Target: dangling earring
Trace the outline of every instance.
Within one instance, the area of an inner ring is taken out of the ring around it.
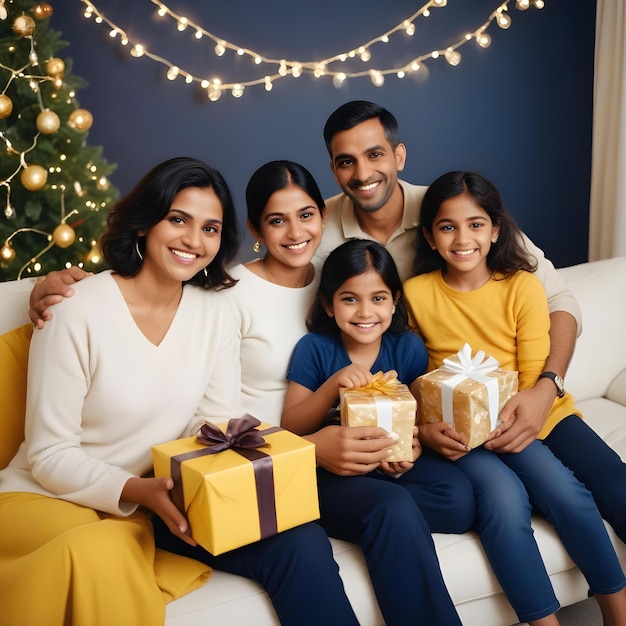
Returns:
[[[208,271],[206,265],[203,269],[203,271],[205,278],[208,278]]]
[[[256,254],[257,253],[259,252],[261,248],[261,244],[259,240],[256,240],[253,246],[253,250]]]
[[[497,243],[498,239],[498,236],[496,236],[493,240],[492,238],[492,242],[493,244]]]
[[[142,262],[144,258],[140,251],[138,243],[138,239],[136,239],[135,244],[135,250]]]

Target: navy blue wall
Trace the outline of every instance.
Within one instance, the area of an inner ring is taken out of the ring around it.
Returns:
[[[456,68],[441,60],[429,60],[426,79],[388,77],[382,88],[374,87],[368,78],[353,79],[337,90],[328,78],[283,78],[269,94],[262,86],[247,88],[241,99],[227,94],[212,104],[197,86],[165,79],[165,67],[146,58],[136,59],[109,37],[109,29],[83,17],[84,6],[77,0],[52,1],[55,11],[50,24],[71,44],[61,54],[74,60],[73,72],[90,83],[77,94],[80,104],[95,115],[88,143],[103,146],[106,160],[119,165],[111,179],[123,194],[154,164],[171,156],[190,155],[203,158],[222,171],[231,187],[243,221],[245,184],[253,171],[268,159],[287,158],[301,162],[313,172],[326,196],[336,193],[321,133],[326,117],[343,102],[354,99],[371,99],[389,108],[399,120],[401,137],[409,149],[404,179],[426,185],[445,170],[479,169],[494,181],[519,224],[559,267],[587,260],[587,248],[590,177],[595,1],[545,0],[545,9],[518,11],[510,1],[511,28],[505,31],[491,24],[492,46],[483,50],[472,41],[461,48],[463,60]],[[321,59],[363,43],[400,23],[424,3],[405,0],[355,0],[351,2],[286,0],[240,0],[218,1],[167,0],[168,7],[230,41],[275,58]],[[148,0],[93,0],[106,16],[152,51],[199,75],[221,74],[225,81],[243,80],[270,72],[255,66],[248,57],[215,57],[208,39],[197,42],[189,31],[179,33],[170,21],[156,16],[156,7]],[[416,56],[451,44],[482,24],[498,5],[497,0],[448,0],[448,6],[416,21],[416,36],[395,35],[387,45],[376,44],[370,67],[397,67]],[[241,257],[250,258],[248,237]]]

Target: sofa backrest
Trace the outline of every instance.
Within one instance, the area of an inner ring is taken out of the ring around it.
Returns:
[[[4,333],[17,327],[29,322],[28,314],[29,298],[35,279],[27,279],[5,282],[0,282],[0,334]]]
[[[577,341],[574,356],[565,378],[566,387],[577,401],[604,396],[611,383],[626,367],[626,256],[604,260],[591,262],[559,269],[560,273],[575,296],[582,310],[582,333]]]

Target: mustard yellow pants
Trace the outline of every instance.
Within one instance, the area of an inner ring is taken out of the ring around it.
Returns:
[[[177,558],[173,568],[178,589],[160,589],[159,573],[155,569],[155,549],[153,532],[149,518],[140,511],[127,518],[110,516],[66,501],[29,493],[0,493],[0,622],[5,626],[162,626],[165,618],[165,602],[199,585],[208,578],[208,567],[192,560]],[[189,565],[192,570],[192,585],[188,576],[176,576],[182,572],[189,575]]]

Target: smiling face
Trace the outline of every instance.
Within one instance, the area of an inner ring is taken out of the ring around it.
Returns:
[[[179,282],[188,280],[209,265],[219,251],[223,217],[223,208],[213,188],[188,187],[177,193],[166,216],[147,231],[144,260],[141,271],[149,271],[156,275],[161,282],[173,281]]]
[[[493,225],[491,218],[469,194],[464,193],[442,202],[433,222],[432,232],[423,232],[432,248],[437,250],[446,263],[446,280],[471,280],[474,289],[489,280],[490,272],[487,263],[487,257],[492,245],[498,239],[499,227]]]
[[[365,272],[355,276],[345,281],[333,295],[332,305],[326,307],[327,314],[334,317],[341,334],[342,340],[345,347],[349,352],[351,346],[380,343],[383,333],[389,329],[395,309],[395,302],[398,296],[391,291],[374,268],[370,268]]]
[[[296,268],[308,268],[321,240],[323,229],[323,217],[314,200],[297,185],[292,184],[271,194],[261,216],[259,233],[251,228],[255,237],[263,242],[267,250],[265,261],[272,275],[277,276],[281,270]]]
[[[331,167],[336,181],[346,195],[350,197],[357,209],[368,212],[373,212],[382,208],[390,199],[398,187],[396,174],[403,169],[407,151],[402,143],[394,149],[386,137],[384,129],[377,117],[360,123],[350,129],[336,133],[331,140],[332,161]]]

